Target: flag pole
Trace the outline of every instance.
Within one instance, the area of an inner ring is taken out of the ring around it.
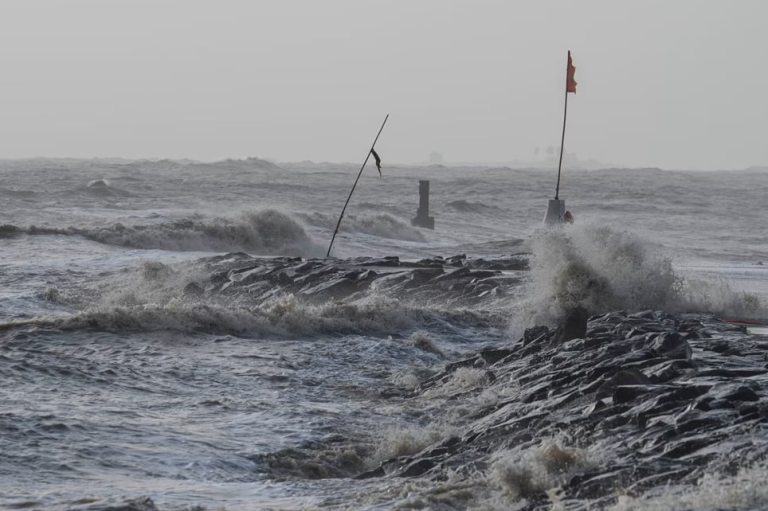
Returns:
[[[329,245],[326,257],[329,257],[335,238],[337,234],[346,209],[353,193],[365,167],[370,157],[374,150],[377,141],[388,119],[389,114],[387,114],[370,148],[354,183],[342,210],[337,223]]]
[[[555,200],[559,200],[559,189],[560,183],[562,162],[564,149],[564,140],[566,128],[567,112],[568,86],[568,63],[567,66],[567,74],[566,78],[564,112],[563,128],[562,133],[560,151],[558,170],[558,176],[557,180]],[[568,58],[570,63],[570,51],[568,51]]]

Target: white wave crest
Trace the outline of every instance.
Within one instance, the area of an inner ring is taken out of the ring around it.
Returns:
[[[413,326],[432,313],[402,305],[396,300],[372,299],[356,304],[345,304],[333,302],[317,305],[304,304],[293,295],[278,296],[263,302],[250,301],[246,298],[207,294],[200,284],[210,277],[205,267],[200,265],[168,265],[155,261],[145,261],[136,269],[114,277],[101,288],[86,290],[67,303],[81,310],[67,317],[48,321],[52,326],[64,329],[83,330],[91,329],[111,332],[132,331],[136,332],[173,331],[260,338],[267,336],[283,337],[300,335],[310,337],[331,334],[391,335]]]
[[[676,272],[670,259],[636,235],[597,224],[585,223],[578,225],[538,230],[532,237],[531,282],[528,292],[528,299],[522,304],[523,322],[527,324],[555,324],[565,311],[579,304],[593,314],[622,309],[632,310],[653,309],[674,312],[707,312],[745,317],[759,313],[761,306],[757,297],[731,289],[725,282],[715,283],[685,279]]]
[[[39,323],[67,330],[93,330],[113,332],[138,331],[142,332],[171,331],[260,338],[269,336],[284,337],[299,335],[310,337],[333,334],[344,335],[358,334],[377,335],[389,335],[410,327],[417,321],[421,313],[393,302],[384,302],[355,305],[329,304],[318,306],[303,305],[292,299],[286,299],[267,306],[249,306],[232,302],[211,303],[185,299],[175,299],[166,303],[117,306],[106,306],[90,308],[63,319],[47,320]]]
[[[90,196],[103,198],[112,197],[131,197],[134,195],[122,189],[114,187],[111,181],[107,179],[97,179],[89,182],[86,187],[76,190],[76,192]]]
[[[276,210],[266,210],[246,212],[234,217],[219,217],[207,220],[184,220],[137,226],[127,226],[116,224],[108,228],[90,229],[73,229],[69,232],[82,235],[92,240],[107,244],[146,249],[158,249],[184,251],[246,251],[266,255],[285,254],[292,255],[313,256],[322,254],[322,248],[311,240],[301,225],[288,215]]]
[[[398,457],[416,454],[432,444],[458,434],[460,430],[449,425],[437,423],[433,423],[426,426],[412,426],[390,427],[379,431],[376,436],[376,448],[368,463],[376,465],[387,460]]]

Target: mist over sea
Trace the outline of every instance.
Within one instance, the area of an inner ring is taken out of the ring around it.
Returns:
[[[509,509],[540,505],[518,484],[521,465],[544,490],[567,487],[570,481],[548,469],[554,446],[571,456],[573,471],[611,465],[612,450],[597,442],[585,446],[564,434],[497,452],[468,470],[457,464],[449,477],[356,477],[455,437],[463,439],[485,412],[520,395],[519,381],[489,380],[479,365],[462,367],[450,379],[424,385],[451,365],[484,349],[514,346],[527,328],[543,325],[554,329],[577,304],[596,316],[612,312],[658,311],[683,317],[760,319],[768,318],[768,236],[764,203],[768,171],[673,172],[656,169],[564,170],[560,193],[576,223],[547,229],[541,225],[548,199],[554,196],[556,171],[482,167],[384,166],[381,179],[373,166],[367,168],[352,198],[328,263],[323,261],[335,224],[359,166],[351,164],[269,162],[253,158],[212,163],[51,159],[0,161],[0,506],[21,509],[187,509],[191,506],[237,510],[268,508],[401,509]],[[768,494],[755,483],[768,476],[764,460],[736,461],[720,474],[715,456],[695,475],[707,488],[686,482],[670,490],[664,478],[623,498],[562,497],[562,510],[593,507],[679,509],[766,507]],[[418,209],[418,180],[429,180],[434,231],[410,225]],[[463,278],[461,291],[445,275],[465,267]],[[745,441],[766,442],[763,431],[743,433]],[[738,340],[753,342],[761,336],[744,333]]]

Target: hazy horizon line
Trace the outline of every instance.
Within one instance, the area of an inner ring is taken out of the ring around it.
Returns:
[[[300,160],[279,160],[274,158],[259,156],[229,157],[207,160],[184,157],[142,157],[102,156],[85,157],[81,156],[31,156],[27,157],[0,157],[0,162],[20,162],[41,160],[46,161],[68,160],[73,161],[101,161],[115,163],[152,162],[168,161],[185,164],[213,164],[231,161],[244,161],[255,159],[279,166],[284,165],[310,164],[321,165],[361,165],[363,161],[324,161],[304,159]],[[557,157],[538,160],[515,159],[504,161],[447,161],[437,162],[425,161],[403,162],[392,162],[381,167],[431,167],[460,168],[473,166],[486,168],[503,167],[518,170],[556,170],[556,165],[543,165],[549,163],[557,162]],[[651,165],[625,165],[602,162],[593,158],[576,160],[577,166],[564,166],[563,169],[578,170],[654,170],[669,171],[732,172],[756,170],[768,170],[768,164],[756,164],[745,167],[731,168],[697,168],[693,167],[679,168],[668,168]],[[586,167],[577,163],[588,164]]]

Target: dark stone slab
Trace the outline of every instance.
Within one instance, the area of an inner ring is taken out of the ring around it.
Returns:
[[[553,342],[560,344],[573,339],[586,336],[588,315],[586,310],[581,307],[577,307],[568,311],[562,324],[559,326],[554,335]]]

